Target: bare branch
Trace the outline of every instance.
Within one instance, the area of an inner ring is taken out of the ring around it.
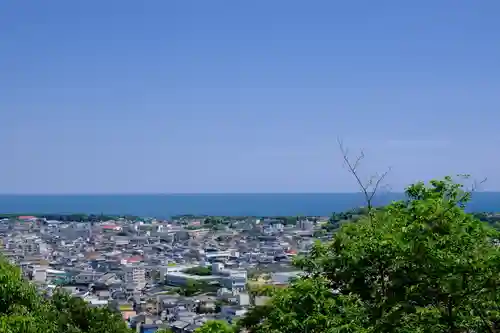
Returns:
[[[369,212],[371,212],[373,205],[373,199],[381,187],[383,182],[391,170],[390,168],[382,174],[377,174],[373,175],[364,183],[359,173],[359,167],[361,163],[365,157],[364,151],[361,150],[359,155],[352,159],[349,154],[348,149],[344,146],[343,141],[338,137],[337,140],[343,160],[344,164],[348,171],[355,179],[363,195]]]
[[[472,185],[470,190],[468,191],[471,193],[475,192],[480,186],[487,182],[487,177],[485,177],[479,182],[476,180],[475,179]]]
[[[482,181],[473,180],[471,185],[463,190],[463,194],[459,199],[459,201],[462,201],[473,194],[475,192],[485,183],[487,182],[487,178],[486,177],[481,180]],[[460,177],[464,179],[468,179],[472,177],[471,176],[467,174],[465,175],[458,175],[458,177]]]
[[[381,184],[387,176],[391,170],[390,166],[387,171],[386,171],[376,179],[375,185],[372,188],[370,199],[370,201],[372,200],[374,196],[378,191]]]

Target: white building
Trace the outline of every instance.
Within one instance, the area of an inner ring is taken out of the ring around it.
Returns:
[[[230,256],[231,258],[232,254],[231,251],[215,251],[213,252],[206,252],[205,255],[205,261],[210,262],[214,260],[227,260]]]
[[[26,235],[19,240],[15,240],[13,244],[8,244],[7,248],[11,248],[16,247],[22,250],[25,256],[26,255],[40,254],[42,250],[46,250],[46,244],[42,242],[40,238],[34,235]]]
[[[92,283],[98,280],[105,273],[96,272],[92,270],[84,270],[77,275],[72,278],[74,283],[81,284],[87,284]]]
[[[174,267],[168,267],[165,276],[166,284],[179,286],[184,285],[190,280],[202,281],[207,283],[218,281],[222,287],[232,291],[236,291],[240,292],[245,290],[247,281],[247,270],[238,270],[226,269],[222,263],[214,263],[212,266],[212,275],[204,276],[193,275],[184,273],[183,270],[192,267],[196,267],[190,265]]]
[[[220,276],[220,282],[221,286],[230,290],[242,291],[245,290],[247,282],[247,270],[239,270],[225,269],[223,264],[219,263],[214,263],[212,266],[212,273],[215,275]]]
[[[146,283],[146,272],[144,267],[142,266],[129,265],[124,267],[124,279],[126,283],[128,283],[135,284],[139,289],[144,287]]]
[[[249,294],[245,293],[239,293],[241,294],[237,294],[237,297],[238,305],[243,306],[249,306],[250,304],[250,298]]]

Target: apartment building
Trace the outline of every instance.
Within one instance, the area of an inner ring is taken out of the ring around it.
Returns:
[[[137,289],[143,288],[145,286],[146,282],[146,273],[145,268],[144,266],[134,265],[128,265],[124,267],[124,278],[125,282],[131,284],[135,284]]]

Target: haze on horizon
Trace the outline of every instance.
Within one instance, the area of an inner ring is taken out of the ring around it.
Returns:
[[[466,172],[479,179],[489,177],[482,190],[500,191],[497,127],[500,123],[500,19],[500,2],[492,0],[477,1],[425,0],[417,2],[385,1],[226,1],[65,1],[61,0],[24,2],[7,0],[0,3],[0,153],[0,193],[127,193],[356,192],[356,184],[343,167],[336,140],[340,136],[354,153],[362,147],[366,155],[362,172],[364,176],[393,167],[388,181],[395,192],[412,182]]]

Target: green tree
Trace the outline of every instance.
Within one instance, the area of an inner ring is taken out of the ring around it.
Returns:
[[[334,296],[328,282],[322,278],[305,278],[292,283],[290,287],[285,289],[277,289],[273,292],[273,296],[268,304],[254,308],[239,322],[240,326],[248,329],[252,332],[287,333],[306,332],[310,333],[357,332],[366,332],[364,321],[367,317],[362,302],[354,296],[348,295]]]
[[[325,236],[327,233],[328,232],[324,229],[322,229],[314,231],[313,236],[313,237],[318,238]]]
[[[37,291],[34,286],[24,280],[19,269],[0,257],[0,332],[13,333],[57,333],[61,332],[68,333],[132,333],[121,317],[106,308],[91,308],[81,299],[71,297],[61,292],[56,292],[51,298]]]
[[[192,267],[185,270],[184,269],[184,273],[192,275],[203,276],[208,276],[212,275],[212,266],[210,265],[205,267],[200,266]]]
[[[186,285],[180,288],[180,293],[186,297],[190,297],[195,295],[201,292],[205,289],[206,289],[206,283],[191,279],[186,280]]]
[[[107,308],[99,308],[89,307],[84,300],[69,295],[63,292],[56,292],[51,299],[53,305],[54,305],[58,315],[57,319],[58,325],[61,329],[68,327],[75,328],[77,332],[87,332],[91,333],[104,332],[129,333],[129,329],[119,313],[114,312]]]
[[[0,332],[7,332],[11,333],[24,332],[28,333],[45,331],[48,332],[53,332],[56,327],[54,313],[50,303],[45,300],[36,290],[33,286],[24,281],[20,269],[12,265],[4,258],[0,258]]]
[[[204,224],[209,225],[215,226],[216,225],[220,225],[226,223],[223,218],[219,217],[208,217],[204,219]]]
[[[493,242],[499,234],[463,210],[471,194],[464,191],[462,185],[454,183],[450,176],[440,181],[431,181],[430,186],[420,183],[410,186],[406,192],[408,200],[394,203],[358,223],[345,225],[329,244],[315,244],[310,256],[297,260],[297,265],[308,273],[310,277],[320,277],[326,279],[332,288],[341,290],[342,294],[352,294],[358,296],[368,310],[368,322],[373,330],[383,332],[429,332],[434,331],[464,332],[477,331],[486,332],[495,330],[499,322],[497,307],[497,286],[500,281],[500,250]]]
[[[213,320],[215,321],[210,321],[206,322],[203,326],[195,330],[195,333],[236,333],[233,327],[226,322],[224,321],[218,321]]]
[[[304,277],[293,282],[288,288],[274,291],[269,304],[252,309],[240,322],[241,326],[253,332],[333,332],[392,332],[399,333],[422,332],[451,332],[455,333],[478,332],[497,332],[500,328],[500,304],[497,290],[500,283],[500,248],[496,244],[499,238],[499,233],[463,210],[471,194],[460,185],[453,182],[451,177],[440,180],[431,181],[429,185],[418,183],[411,186],[406,190],[407,200],[397,202],[380,209],[372,209],[356,223],[344,224],[329,243],[316,243],[308,256],[297,259],[295,264],[306,273]]]

